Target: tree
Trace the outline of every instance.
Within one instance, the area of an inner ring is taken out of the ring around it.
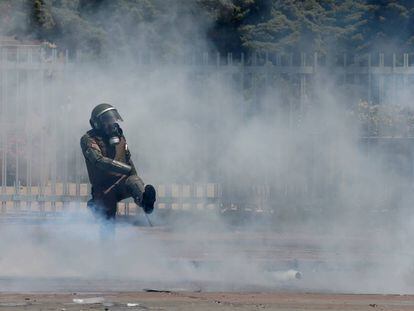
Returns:
[[[208,40],[212,42],[215,48],[220,52],[224,54],[229,52],[237,54],[243,51],[242,33],[241,28],[247,21],[252,21],[259,18],[262,15],[266,14],[266,10],[267,6],[261,3],[265,1],[249,0],[235,0],[231,1],[219,0],[198,0],[199,5],[202,10],[205,11],[208,17],[209,25],[206,35]]]
[[[373,9],[371,14],[365,32],[370,39],[367,43],[366,48],[372,50],[379,50],[384,51],[391,50],[395,52],[399,50],[403,51],[412,50],[414,43],[414,2],[407,0],[393,0],[389,1],[381,0],[369,0],[368,2],[372,5]]]
[[[236,54],[249,51],[290,52],[315,51],[326,54],[330,51],[344,52],[398,49],[409,51],[414,48],[414,2],[409,0],[212,0],[14,0],[0,0],[0,34],[34,38],[55,42],[61,48],[82,50],[98,56],[104,56],[110,53],[118,55],[135,55],[148,51],[162,55],[181,55],[196,50],[217,50],[223,53],[231,52]]]
[[[363,39],[357,34],[361,27],[366,23],[363,18],[369,13],[370,6],[365,4],[363,0],[331,0],[327,1],[313,0],[300,1],[294,0],[271,0],[270,13],[268,16],[262,16],[262,19],[255,23],[249,23],[242,27],[242,37],[243,45],[249,49],[276,52],[314,51],[324,53],[331,49],[340,47],[344,49],[349,46],[350,42],[354,43]]]
[[[0,35],[15,36],[22,37],[27,35],[28,31],[29,31],[28,26],[29,25],[27,11],[27,4],[25,0],[0,0]]]

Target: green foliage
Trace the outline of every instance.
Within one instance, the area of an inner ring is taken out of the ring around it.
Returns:
[[[399,105],[374,105],[364,101],[360,101],[349,113],[348,117],[355,118],[359,121],[364,136],[375,137],[414,137],[414,110],[408,107],[404,107]]]
[[[321,53],[355,51],[366,51],[374,49],[400,48],[406,51],[412,50],[414,43],[414,2],[409,0],[190,0],[0,0],[0,30],[2,34],[31,37],[56,42],[60,47],[87,51],[98,56],[109,50],[118,54],[134,54],[142,52],[143,47],[162,54],[184,54],[183,46],[202,48],[212,47],[223,53],[231,52],[236,53],[253,51],[288,52],[317,51]]]
[[[22,36],[26,35],[29,31],[28,26],[29,25],[27,11],[27,4],[25,0],[0,0],[0,34],[10,36]]]
[[[250,49],[277,52],[313,51],[325,53],[329,50],[348,47],[352,41],[353,45],[363,39],[357,34],[360,27],[365,24],[364,17],[368,12],[371,7],[358,0],[341,0],[321,1],[315,0],[299,1],[291,0],[287,1],[277,0],[273,0],[270,9],[270,15],[264,20],[254,24],[248,24],[242,27],[244,46]]]
[[[409,0],[380,0],[372,1],[368,1],[374,6],[373,13],[369,17],[369,22],[365,30],[370,35],[371,39],[367,43],[367,48],[385,50],[389,47],[395,50],[399,49],[403,51],[412,50],[414,41],[414,2]]]

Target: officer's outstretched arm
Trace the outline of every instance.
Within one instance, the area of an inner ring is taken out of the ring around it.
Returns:
[[[121,162],[103,156],[101,151],[98,145],[91,139],[86,135],[81,138],[81,145],[84,156],[89,161],[98,168],[102,170],[107,171],[111,173],[117,173],[125,175],[130,175],[132,168],[131,166]]]

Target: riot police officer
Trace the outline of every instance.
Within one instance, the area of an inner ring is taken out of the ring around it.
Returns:
[[[92,199],[88,202],[88,206],[96,213],[108,220],[114,219],[116,215],[117,205],[118,202],[128,197],[132,197],[137,205],[141,206],[146,213],[151,213],[154,208],[154,203],[156,199],[156,193],[154,187],[151,185],[144,186],[144,183],[137,173],[131,158],[131,154],[128,148],[125,137],[119,123],[122,119],[116,108],[107,103],[103,103],[96,106],[92,111],[90,121],[92,129],[82,136],[80,143],[85,160],[89,178],[92,186]]]

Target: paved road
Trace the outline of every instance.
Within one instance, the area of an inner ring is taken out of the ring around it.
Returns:
[[[412,274],[412,254],[407,247],[390,243],[383,239],[385,233],[374,232],[370,235],[352,234],[339,234],[335,235],[305,230],[265,230],[258,228],[245,228],[216,225],[198,225],[147,228],[143,226],[117,225],[115,237],[103,239],[100,226],[92,222],[71,221],[23,222],[3,222],[0,227],[0,309],[23,309],[29,310],[52,309],[64,310],[97,309],[120,310],[124,309],[191,310],[230,309],[236,307],[242,310],[266,309],[295,310],[414,310],[413,297],[399,295],[412,293],[414,289]],[[280,277],[280,273],[289,269],[302,271],[301,279]],[[72,300],[79,298],[99,298],[97,303],[83,305]],[[167,292],[147,293],[144,289],[162,290]],[[367,294],[398,294],[394,295],[362,295]],[[140,305],[127,307],[128,302]],[[343,295],[352,293],[361,295]]]
[[[0,310],[7,310],[105,310],[198,310],[202,311],[213,310],[263,310],[294,311],[309,310],[353,311],[398,310],[414,310],[414,296],[384,295],[356,295],[289,293],[235,293],[219,292],[213,293],[179,292],[154,293],[138,292],[84,293],[78,293],[61,294],[51,293],[23,294],[0,294]]]

